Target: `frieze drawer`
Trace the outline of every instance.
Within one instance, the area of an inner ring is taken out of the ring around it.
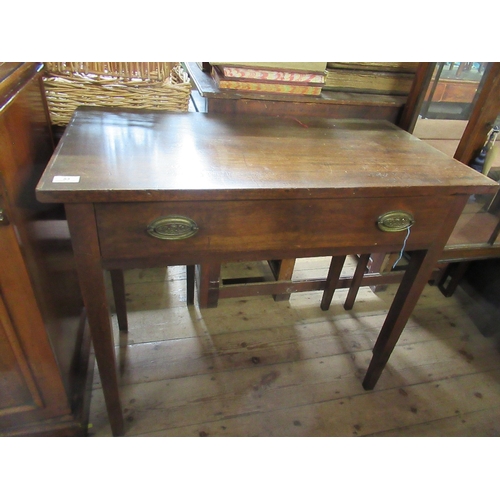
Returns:
[[[409,248],[428,247],[439,234],[443,221],[435,218],[436,213],[446,213],[450,200],[443,197],[429,202],[429,198],[390,198],[303,199],[173,202],[122,203],[95,204],[96,214],[102,254],[103,258],[137,258],[155,255],[182,255],[188,253],[209,251],[224,254],[243,252],[250,247],[255,253],[287,248],[291,256],[296,251],[298,256],[308,249],[355,247],[378,245],[385,250],[391,246],[396,250],[400,248],[409,226],[411,233],[407,243]],[[381,227],[381,220],[390,230]]]

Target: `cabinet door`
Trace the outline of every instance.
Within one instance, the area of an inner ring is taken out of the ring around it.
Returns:
[[[40,203],[35,199],[35,187],[54,149],[54,145],[41,82],[42,65],[38,63],[0,63],[0,207],[6,215],[0,222],[0,434],[55,435],[81,435],[86,401],[85,383],[87,379],[89,340],[83,329],[82,304],[72,258],[71,246],[60,206]]]
[[[30,369],[29,364],[17,337],[4,301],[2,296],[0,296],[0,371],[2,375],[0,378],[0,416],[24,412],[43,407],[43,402]]]
[[[70,413],[63,385],[58,374],[59,370],[47,337],[43,321],[35,297],[13,226],[4,219],[0,229],[0,390],[0,428],[14,428],[58,415]]]

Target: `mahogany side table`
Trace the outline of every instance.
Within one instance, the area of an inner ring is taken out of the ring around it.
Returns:
[[[301,117],[300,121],[287,118],[120,110],[82,107],[74,114],[36,190],[40,202],[64,202],[72,239],[78,273],[113,435],[123,435],[124,427],[112,331],[102,270],[198,264],[216,268],[222,262],[399,252],[405,240],[412,257],[379,336],[362,386],[373,389],[470,194],[496,192],[499,185],[386,121],[340,120]]]

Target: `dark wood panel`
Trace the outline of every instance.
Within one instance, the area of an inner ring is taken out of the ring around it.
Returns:
[[[12,348],[19,347],[15,353],[17,369],[22,373],[24,387],[29,393],[30,404],[20,408],[17,404],[10,414],[6,412],[0,418],[0,425],[18,425],[24,422],[30,422],[63,414],[69,414],[70,410],[61,377],[46,332],[42,316],[32,287],[29,273],[18,245],[12,226],[1,227],[0,250],[0,260],[3,264],[0,276],[0,288],[5,306],[2,322]]]
[[[0,378],[0,394],[2,394],[0,401],[0,415],[16,413],[24,411],[28,408],[31,409],[41,404],[41,399],[35,384],[27,362],[17,339],[6,308],[0,296],[0,371],[3,375]]]
[[[241,98],[237,100],[233,99],[209,99],[207,106],[207,112],[234,114],[255,114],[271,116],[280,116],[287,115],[293,117],[304,117],[311,116],[340,119],[345,118],[378,119],[387,120],[393,123],[397,123],[402,111],[403,104],[396,105],[372,103],[368,105],[352,103],[319,102],[315,103],[305,102],[289,102],[277,100],[273,101]]]

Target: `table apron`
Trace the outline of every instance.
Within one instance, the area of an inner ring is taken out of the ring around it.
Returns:
[[[400,210],[410,213],[415,220],[408,238],[408,248],[429,248],[439,235],[452,202],[451,196],[434,197],[368,198],[343,199],[228,201],[122,203],[94,204],[102,259],[163,259],[169,255],[172,261],[187,262],[200,256],[215,255],[226,256],[233,255],[274,257],[309,256],[336,249],[336,253],[358,248],[384,251],[401,248],[408,231],[384,232],[377,227],[377,219],[386,212]],[[185,239],[171,240],[159,239],[150,235],[146,229],[152,221],[165,216],[182,216],[193,220],[198,228],[196,234]]]

